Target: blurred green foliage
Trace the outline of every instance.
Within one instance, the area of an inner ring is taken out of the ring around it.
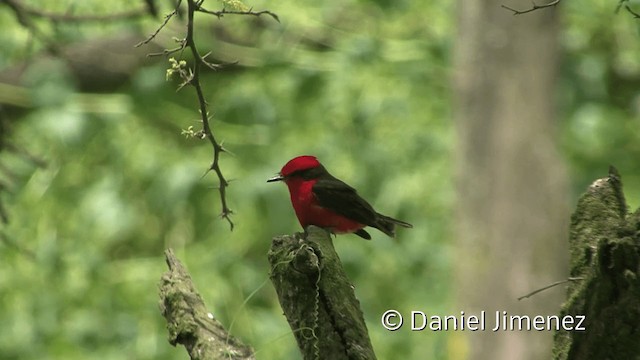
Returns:
[[[603,176],[609,163],[620,170],[625,187],[625,195],[632,211],[640,207],[640,56],[640,21],[622,8],[617,14],[609,1],[596,0],[579,4],[567,2],[563,20],[565,26],[561,34],[561,43],[565,52],[561,73],[558,102],[561,113],[561,139],[568,165],[571,171],[574,195],[578,194],[595,179]],[[638,2],[628,2],[629,6],[638,11]]]
[[[41,170],[22,157],[4,150],[0,162],[13,173],[0,172],[13,191],[0,193],[11,220],[1,228],[0,259],[0,354],[7,359],[185,359],[186,353],[167,344],[165,323],[158,310],[157,283],[165,268],[162,252],[172,246],[190,271],[210,310],[236,335],[255,348],[259,359],[294,359],[300,356],[268,278],[267,252],[273,235],[299,231],[284,185],[265,183],[290,157],[314,153],[333,174],[351,184],[381,212],[414,223],[414,229],[400,231],[396,242],[376,231],[370,243],[351,235],[338,236],[335,244],[360,298],[374,347],[380,359],[456,358],[458,342],[445,333],[383,330],[378,317],[387,309],[444,314],[460,311],[451,304],[452,237],[452,154],[455,142],[451,120],[450,50],[455,37],[454,4],[403,1],[293,2],[251,3],[255,10],[268,9],[278,14],[282,23],[265,18],[199,16],[197,40],[203,52],[211,50],[213,59],[238,63],[204,75],[203,82],[213,116],[213,129],[233,155],[223,155],[222,170],[232,182],[227,194],[236,227],[233,232],[218,217],[220,206],[214,173],[205,174],[213,153],[208,142],[183,137],[181,129],[199,128],[196,98],[189,86],[176,93],[177,83],[165,82],[166,59],[151,61],[118,88],[98,93],[82,93],[62,60],[50,59],[31,63],[22,79],[29,107],[3,113],[12,126],[11,141],[45,160],[48,166]],[[573,192],[578,195],[590,181],[605,174],[609,162],[620,167],[630,204],[637,208],[640,195],[640,96],[639,23],[624,12],[614,16],[610,2],[592,0],[578,4],[567,3],[563,10],[562,44],[565,53],[560,82],[561,139],[572,176]],[[151,34],[161,20],[148,20],[82,24],[38,22],[43,32],[62,44],[108,36],[122,30]],[[0,70],[41,57],[42,44],[32,38],[5,7],[0,12]],[[49,11],[88,12],[126,10],[131,3],[120,1],[107,3],[58,1],[46,3]],[[183,27],[172,22],[158,39],[165,47],[173,47],[170,38],[183,36]],[[0,100],[20,95],[5,88]]]

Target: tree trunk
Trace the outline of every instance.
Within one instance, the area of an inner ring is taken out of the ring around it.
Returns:
[[[501,7],[502,0],[458,0],[458,33],[455,50],[454,73],[455,124],[458,137],[456,186],[458,197],[456,219],[457,258],[456,267],[457,307],[467,312],[506,311],[512,315],[557,315],[561,300],[560,290],[552,290],[520,302],[516,299],[532,290],[566,277],[567,201],[568,190],[564,166],[557,153],[555,139],[554,90],[558,56],[556,8],[516,17]],[[532,359],[549,358],[553,333],[546,331],[486,331],[463,334],[469,343],[467,357],[475,359]]]
[[[571,283],[568,291],[567,300],[562,309],[561,317],[581,315],[585,317],[584,331],[573,329],[562,329],[555,334],[554,358],[563,360],[572,359],[640,359],[640,230],[640,209],[632,215],[628,214],[622,190],[622,183],[616,171],[612,167],[608,178],[596,180],[580,199],[572,218],[570,239],[571,267],[571,277],[582,279]]]

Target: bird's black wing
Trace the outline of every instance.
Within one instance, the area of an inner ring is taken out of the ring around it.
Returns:
[[[328,209],[338,214],[367,226],[374,226],[376,217],[376,213],[370,204],[359,196],[354,188],[328,174],[317,180],[312,189],[319,205]]]

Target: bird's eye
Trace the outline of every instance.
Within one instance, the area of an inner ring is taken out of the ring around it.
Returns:
[[[305,179],[312,179],[317,177],[320,175],[317,169],[318,168],[310,168],[306,169],[298,170],[288,175],[287,177],[299,177]]]
[[[305,173],[310,169],[302,169],[304,170],[299,170],[295,171],[288,175],[288,177],[304,177]]]

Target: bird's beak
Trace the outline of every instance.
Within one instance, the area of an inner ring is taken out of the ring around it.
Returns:
[[[275,182],[284,180],[284,178],[281,174],[277,174],[277,175],[273,177],[268,179],[267,182]]]

